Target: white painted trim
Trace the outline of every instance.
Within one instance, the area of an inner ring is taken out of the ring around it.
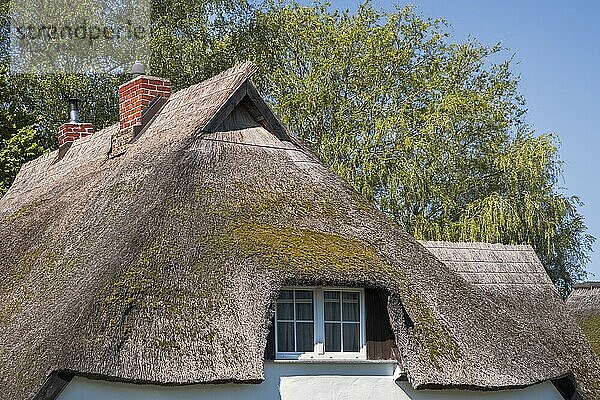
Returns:
[[[281,359],[271,360],[265,361],[265,363],[288,364],[317,364],[321,365],[332,364],[342,364],[346,365],[363,364],[389,364],[396,365],[399,363],[395,360],[380,360],[358,359],[336,359],[316,358],[314,359]]]
[[[277,306],[275,312],[275,347],[276,351],[275,358],[281,360],[366,360],[366,336],[365,297],[363,288],[339,287],[334,287],[320,286],[316,287],[306,286],[291,286],[282,288],[279,290],[311,290],[313,293],[313,304],[314,352],[278,352],[278,327]],[[357,352],[324,352],[324,292],[329,290],[336,291],[356,292],[359,293],[360,327],[360,350]],[[294,300],[294,314],[296,308]]]

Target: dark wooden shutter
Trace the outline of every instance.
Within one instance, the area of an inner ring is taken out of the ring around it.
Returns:
[[[67,386],[73,377],[73,375],[69,373],[65,372],[52,372],[46,380],[42,387],[35,396],[33,400],[49,400],[56,399],[64,388]]]
[[[387,309],[387,294],[381,290],[373,289],[365,289],[365,311],[367,350],[367,359],[375,360],[392,358],[392,349],[396,347],[395,337],[391,328],[389,316]]]
[[[575,382],[574,382],[572,377],[564,377],[557,379],[553,380],[552,382],[557,390],[565,399],[572,400],[583,400],[583,397],[576,391],[577,387]]]
[[[273,318],[270,323],[269,333],[268,334],[267,338],[267,342],[264,356],[265,360],[274,360],[276,355],[275,344],[275,323]]]

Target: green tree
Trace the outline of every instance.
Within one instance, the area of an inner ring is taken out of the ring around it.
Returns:
[[[35,158],[42,154],[45,149],[40,145],[38,135],[34,128],[36,120],[35,115],[28,110],[25,104],[19,101],[17,93],[20,88],[15,87],[10,79],[9,68],[8,38],[9,33],[8,16],[8,1],[2,0],[0,4],[0,195],[1,197],[12,183],[22,164]]]
[[[35,158],[42,154],[44,149],[34,128],[35,118],[16,98],[14,88],[9,82],[6,64],[0,64],[0,197],[12,183],[22,164]]]
[[[44,149],[36,139],[36,131],[31,127],[25,127],[20,129],[13,135],[3,142],[0,148],[0,195],[4,193],[12,183],[22,165],[26,162],[36,158],[44,153]]]
[[[247,0],[153,0],[152,5],[152,34],[150,38],[151,57],[149,69],[153,74],[171,79],[175,89],[189,86],[216,74],[242,60],[238,50],[244,47],[234,41],[241,38],[247,40],[246,36],[237,35],[241,31],[246,31],[258,7],[258,3]]]

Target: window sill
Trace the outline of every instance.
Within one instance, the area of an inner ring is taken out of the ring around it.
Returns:
[[[286,363],[293,364],[397,364],[397,360],[372,360],[352,358],[345,359],[339,358],[316,358],[312,359],[286,359],[266,360],[265,362],[279,363],[286,364]]]

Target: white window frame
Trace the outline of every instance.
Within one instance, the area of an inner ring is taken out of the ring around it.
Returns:
[[[275,359],[290,359],[295,360],[320,359],[324,360],[331,359],[345,359],[350,360],[355,359],[366,360],[366,345],[365,302],[364,289],[360,288],[338,287],[326,287],[295,286],[291,287],[284,287],[279,290],[309,290],[313,292],[314,349],[313,352],[279,352],[278,339],[278,325],[277,306],[275,316]],[[325,352],[325,332],[324,309],[324,291],[333,291],[354,292],[359,293],[360,325],[360,336],[359,351],[355,352]]]

